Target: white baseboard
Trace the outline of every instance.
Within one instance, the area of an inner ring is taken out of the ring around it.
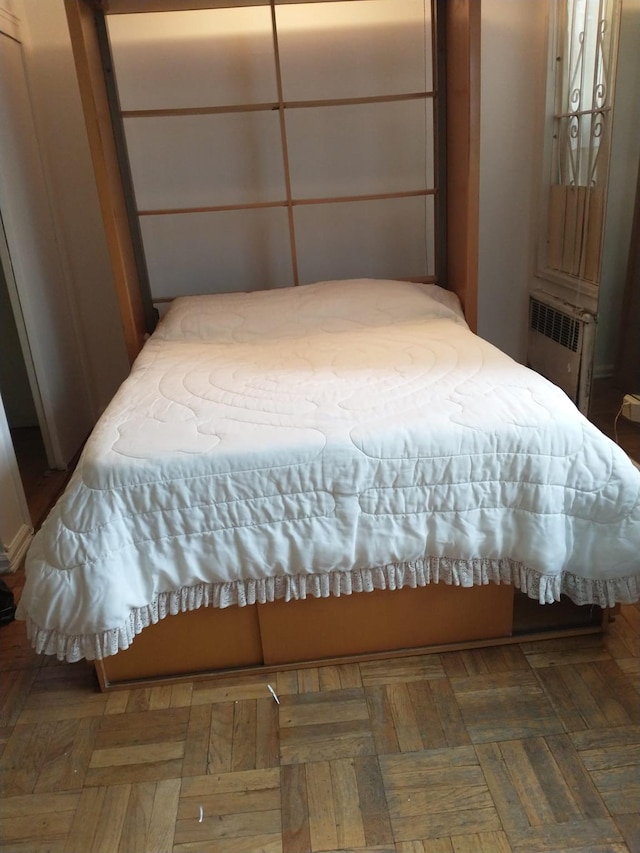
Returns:
[[[5,550],[0,551],[0,573],[12,573],[16,571],[24,557],[31,542],[33,535],[33,530],[30,526],[23,524],[16,534],[12,541]]]

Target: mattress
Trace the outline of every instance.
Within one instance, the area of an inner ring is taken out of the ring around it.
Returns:
[[[137,633],[168,614],[208,606],[219,607],[442,583],[462,585],[510,583],[545,604],[567,595],[576,603],[608,606],[640,599],[640,474],[620,449],[586,420],[561,390],[469,331],[455,296],[435,286],[373,280],[322,283],[273,291],[178,298],[142,350],[130,374],[93,431],[67,489],[36,536],[29,552],[19,613],[36,648],[70,661],[101,658],[128,647]]]

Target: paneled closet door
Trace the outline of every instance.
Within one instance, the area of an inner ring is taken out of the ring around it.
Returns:
[[[435,82],[431,0],[331,0],[327,2],[277,3],[195,11],[107,15],[107,27],[135,209],[153,301],[158,304],[182,294],[282,287],[331,278],[372,277],[437,281],[436,247]]]

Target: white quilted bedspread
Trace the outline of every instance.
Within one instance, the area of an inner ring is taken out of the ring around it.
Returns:
[[[543,603],[558,599],[562,591],[578,603],[632,602],[640,597],[640,475],[621,450],[581,416],[562,391],[469,332],[454,296],[434,286],[360,280],[317,284],[293,289],[177,300],[136,361],[131,374],[96,427],[66,491],[37,536],[30,551],[20,610],[36,648],[69,660],[99,658],[127,647],[138,631],[167,614],[206,605],[222,606],[444,581],[467,586],[491,581],[512,583]]]

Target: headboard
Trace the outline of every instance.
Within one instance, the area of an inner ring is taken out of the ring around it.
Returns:
[[[65,0],[87,128],[128,349],[133,359],[154,322],[154,307],[180,294],[289,286],[334,278],[379,277],[439,283],[457,292],[473,329],[476,311],[479,99],[479,2],[468,0],[325,0],[319,2],[187,0]]]

